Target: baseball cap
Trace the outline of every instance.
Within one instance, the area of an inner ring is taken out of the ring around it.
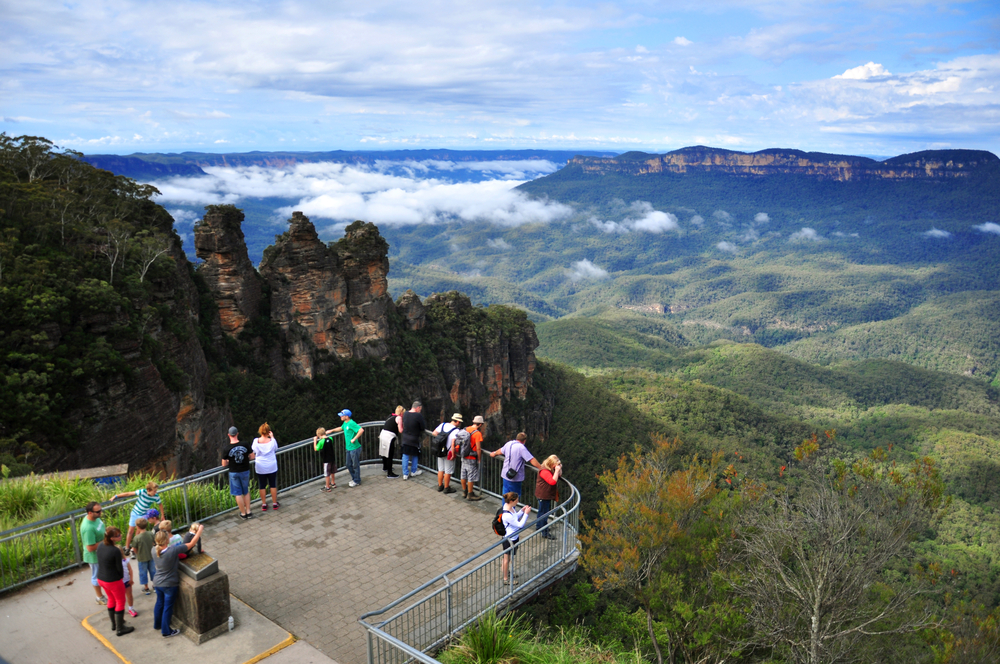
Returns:
[[[228,431],[229,435],[238,435],[238,430],[235,426],[231,426]]]
[[[145,514],[145,518],[149,519],[152,518],[159,518],[160,515],[158,510],[156,509],[149,509]]]
[[[348,410],[349,409],[344,409],[338,413],[338,416],[342,417],[346,416],[347,417],[352,417],[352,411]]]
[[[483,416],[479,415],[478,415],[474,417],[473,422],[475,424],[485,424],[485,422]]]

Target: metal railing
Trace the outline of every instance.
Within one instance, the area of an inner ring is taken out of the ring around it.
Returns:
[[[516,555],[511,555],[508,574],[516,578],[518,583],[505,583],[502,574],[504,552],[501,540],[382,608],[362,615],[358,621],[367,631],[367,664],[403,664],[409,662],[436,663],[430,654],[441,648],[484,614],[493,608],[511,606],[515,600],[532,594],[552,581],[575,569],[579,523],[580,493],[570,482],[560,479],[558,486],[562,501],[549,512],[547,531],[555,537],[555,541],[544,538],[542,532],[529,530],[539,522],[529,522],[520,534]],[[484,454],[481,466],[482,491],[500,499],[502,462]],[[521,503],[538,507],[534,498],[535,468],[527,467]],[[421,465],[435,463],[422,449]]]

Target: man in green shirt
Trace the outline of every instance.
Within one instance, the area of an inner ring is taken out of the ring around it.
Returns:
[[[337,414],[342,420],[342,426],[332,430],[334,433],[343,431],[344,435],[346,451],[346,464],[352,479],[349,483],[349,487],[359,486],[361,482],[360,470],[361,452],[361,445],[358,441],[363,433],[362,427],[352,420],[352,412],[346,409]]]
[[[98,565],[97,552],[97,547],[104,540],[105,528],[101,520],[102,508],[99,502],[89,502],[86,507],[87,515],[80,523],[80,535],[83,548],[83,561],[89,565],[91,570],[91,582],[96,595],[96,603],[101,604],[108,604],[103,594],[97,578]]]

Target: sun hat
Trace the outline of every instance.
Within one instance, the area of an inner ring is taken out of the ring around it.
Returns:
[[[463,418],[461,414],[459,413],[454,413],[451,419],[452,421],[456,421],[463,422]]]

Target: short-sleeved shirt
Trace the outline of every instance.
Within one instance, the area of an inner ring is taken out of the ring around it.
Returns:
[[[348,451],[358,449],[361,447],[360,442],[352,442],[352,440],[362,428],[353,419],[349,419],[343,423],[343,430],[345,442],[345,446]]]
[[[411,455],[415,455],[419,454],[420,442],[426,428],[426,422],[422,413],[408,411],[403,414],[403,430],[400,437],[401,448],[403,453]]]
[[[99,518],[92,521],[86,518],[81,521],[80,530],[80,534],[83,547],[83,558],[84,562],[92,564],[97,564],[98,560],[96,551],[88,551],[85,547],[100,543],[103,539],[105,528],[104,524]]]
[[[148,531],[143,531],[135,536],[132,541],[132,545],[136,552],[136,560],[139,562],[149,562],[152,558],[152,548],[154,545],[154,537],[152,533]]]
[[[145,516],[146,512],[155,505],[162,507],[162,501],[159,494],[151,495],[144,489],[138,489],[135,493],[136,497],[136,501],[133,506],[131,511],[131,515],[136,516]]]
[[[98,547],[96,553],[98,560],[98,572],[97,577],[99,581],[111,582],[123,580],[124,576],[123,568],[122,564],[123,558],[121,550],[116,546],[112,545],[110,546],[102,542]]]
[[[504,456],[504,461],[501,473],[502,477],[514,482],[519,482],[524,480],[525,472],[525,465],[534,458],[522,442],[515,440],[511,440],[504,444],[500,451]],[[517,471],[513,478],[507,478],[507,471],[512,468]]]
[[[179,554],[187,552],[187,546],[182,544],[168,546],[158,555],[154,552],[153,559],[156,572],[154,576],[154,585],[163,588],[179,586]]]
[[[336,459],[336,453],[334,439],[330,436],[326,436],[321,440],[324,440],[323,447],[319,450],[323,463],[335,463]]]
[[[225,457],[229,461],[227,469],[231,472],[246,472],[250,470],[250,456],[251,450],[242,442],[230,445]]]
[[[464,458],[472,460],[478,459],[478,454],[481,449],[481,445],[484,437],[481,431],[476,426],[470,426],[465,429],[470,433],[470,440],[473,454]]]
[[[276,472],[278,468],[276,457],[276,452],[279,446],[276,440],[273,436],[266,442],[262,442],[259,438],[253,440],[252,449],[255,455],[256,469],[257,474],[268,474]]]

